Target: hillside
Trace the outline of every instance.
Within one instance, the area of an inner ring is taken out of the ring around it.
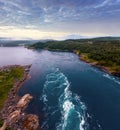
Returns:
[[[110,73],[117,75],[119,75],[120,73],[120,38],[118,37],[100,37],[102,38],[85,39],[73,40],[57,41],[48,41],[44,43],[42,42],[38,42],[30,46],[29,48],[40,49],[46,49],[56,51],[65,51],[74,52],[78,54],[82,60],[84,60],[87,62],[92,63],[92,64],[101,66]]]

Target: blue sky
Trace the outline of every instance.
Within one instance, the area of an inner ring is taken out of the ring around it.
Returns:
[[[0,0],[0,37],[24,38],[41,39],[58,39],[73,38],[86,37],[107,36],[119,36],[120,32],[120,0]]]

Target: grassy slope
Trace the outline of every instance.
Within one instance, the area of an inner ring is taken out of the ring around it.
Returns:
[[[24,75],[24,69],[22,67],[18,67],[16,68],[11,68],[10,71],[0,71],[0,110],[2,108],[4,103],[8,96],[8,94],[10,90],[13,86],[16,80],[17,80],[21,79]]]

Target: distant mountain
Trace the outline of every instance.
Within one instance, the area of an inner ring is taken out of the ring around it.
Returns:
[[[20,39],[16,40],[14,39],[7,37],[9,38],[1,37],[0,38],[0,46],[17,46],[26,45],[30,45],[39,41],[40,42],[44,43],[50,41],[55,41],[51,39],[44,39],[40,40],[42,39],[38,40],[28,39],[24,39],[20,40],[22,39],[18,40]]]
[[[63,39],[81,39],[86,37],[80,35],[72,34],[73,35],[68,35],[61,38]]]
[[[73,41],[86,42],[98,42],[96,41],[100,42],[101,40],[101,42],[106,41],[120,41],[120,37],[97,37],[93,38],[87,38],[73,39],[68,39],[64,41]]]
[[[40,40],[36,40],[43,43],[50,41],[55,41],[57,40],[49,39],[44,39]]]
[[[92,40],[101,41],[107,41],[120,40],[120,37],[114,37],[110,36],[112,37],[108,36],[110,37],[100,37],[92,38]]]
[[[40,43],[53,42],[57,42],[57,40],[49,39],[35,40],[30,39],[22,40],[16,40],[9,38],[0,37],[0,46],[17,46],[26,45],[24,46],[29,45],[31,45],[35,43],[42,42]],[[105,41],[116,41],[114,40],[120,41],[120,37],[101,37],[91,38],[87,38],[77,35],[71,35],[67,36],[67,39],[63,41],[72,42],[70,41],[74,41],[78,42],[76,41],[81,42],[97,42],[98,40],[98,42],[102,41],[100,42]],[[74,37],[73,38],[73,39],[70,38]]]
[[[15,46],[26,45],[30,45],[38,41],[36,40],[15,40],[8,38],[0,38],[0,46]]]

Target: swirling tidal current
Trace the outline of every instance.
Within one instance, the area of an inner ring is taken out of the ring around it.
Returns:
[[[72,93],[70,89],[70,84],[66,76],[58,69],[56,69],[51,73],[47,75],[45,84],[44,85],[42,99],[45,105],[45,110],[47,114],[46,115],[46,119],[43,124],[41,128],[41,129],[60,130],[88,130],[89,128],[89,124],[87,123],[87,119],[86,108],[85,104],[81,101],[79,96],[75,94]],[[55,118],[59,118],[59,121],[57,122],[53,120],[55,120]],[[56,123],[55,124],[54,126],[50,123],[54,121]]]
[[[70,129],[68,130],[82,129],[87,130],[85,129],[94,130],[120,130],[120,78],[107,74],[79,60],[79,57],[71,53],[65,52],[52,52],[45,50],[32,50],[21,47],[0,47],[0,66],[7,65],[19,64],[21,65],[32,64],[31,71],[30,73],[31,77],[28,81],[23,84],[18,93],[19,96],[23,96],[24,94],[29,93],[34,97],[28,106],[26,112],[35,114],[39,116],[40,124],[40,130],[64,130]],[[61,70],[51,70],[52,67],[57,67]],[[65,98],[66,93],[68,93]]]

